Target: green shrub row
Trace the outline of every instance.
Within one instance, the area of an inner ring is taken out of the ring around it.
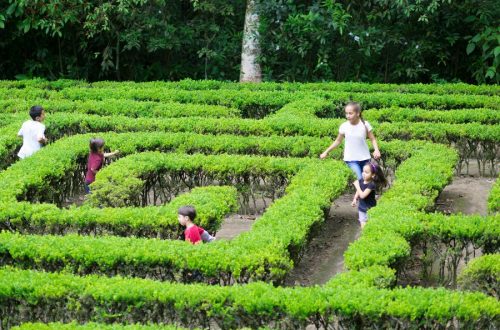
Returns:
[[[265,120],[258,125],[259,121],[243,120],[228,120],[210,121],[201,131],[211,131],[215,133],[222,133],[227,130],[221,125],[222,121],[228,123],[233,122],[232,127],[239,133],[248,134],[261,128],[261,133],[269,136],[248,136],[220,135],[216,137],[192,133],[139,133],[139,131],[155,131],[183,129],[174,123],[170,124],[156,119],[132,119],[124,117],[105,117],[68,114],[52,114],[47,119],[47,124],[46,134],[51,142],[64,136],[82,133],[112,131],[118,132],[137,131],[128,135],[129,139],[137,140],[139,150],[153,150],[157,149],[166,151],[174,149],[189,153],[195,152],[212,153],[226,152],[233,153],[301,157],[316,157],[331,143],[331,139],[325,137],[321,138],[304,136],[284,137],[273,136],[271,128],[265,129]],[[14,149],[20,147],[22,140],[15,136],[23,120],[16,117],[17,122],[5,127],[0,133],[0,158],[5,159],[13,155]],[[384,144],[387,152],[397,154],[399,160],[407,158],[405,143],[416,143],[414,142],[399,142],[391,141]],[[272,125],[282,132],[287,129],[286,125],[278,127],[279,120]],[[298,129],[307,122],[303,120],[297,122],[293,129]],[[337,158],[340,157],[342,147],[334,151],[333,156]],[[193,120],[192,125],[203,126],[203,120]],[[330,125],[331,132],[337,130],[339,121],[334,125]],[[157,134],[163,134],[163,141],[159,144],[160,139]],[[188,130],[194,126],[185,125],[184,130]],[[395,144],[400,145],[394,149],[390,146]],[[83,146],[89,142],[78,142]],[[180,126],[184,121],[183,121],[176,121]],[[133,138],[133,134],[137,134],[137,139]],[[144,143],[144,148],[139,144]],[[238,127],[241,122],[242,126]]]
[[[418,218],[419,213],[431,207],[438,194],[451,180],[457,156],[455,151],[440,145],[427,145],[414,152],[411,157],[400,165],[396,171],[394,184],[380,199],[377,206],[369,210],[368,214],[369,220],[359,239],[349,246],[345,254],[345,265],[350,269],[358,270],[373,265],[391,266],[396,268],[410,255],[411,247],[409,241],[413,235],[422,230],[421,223]]]
[[[311,160],[309,165],[301,171],[293,178],[285,196],[274,203],[255,225],[251,233],[241,235],[230,243],[215,245],[209,254],[214,258],[204,258],[193,253],[189,256],[194,260],[191,269],[201,269],[206,278],[216,276],[226,284],[233,281],[244,282],[255,279],[268,279],[280,281],[290,268],[290,255],[296,255],[306,242],[310,229],[324,220],[324,210],[328,209],[332,199],[340,195],[350,174],[349,169],[341,162]],[[47,200],[47,194],[55,181],[60,186],[66,173],[75,171],[74,165],[86,154],[88,136],[75,136],[57,142],[47,148],[43,149],[31,157],[15,164],[0,174],[4,186],[0,198],[5,203],[3,220],[5,227],[13,222],[11,218],[21,218],[17,222],[33,222],[30,218],[37,217],[39,222],[68,221],[83,212],[90,214],[97,211],[83,208],[73,209],[63,212],[39,212],[45,207],[57,210],[55,206],[39,205],[30,205],[26,203],[16,203],[16,199]],[[168,143],[161,134],[149,134],[142,140],[138,139],[137,134],[102,134],[112,149],[119,147],[125,154]],[[274,164],[279,172],[289,172],[291,163],[304,163],[304,160],[284,159],[269,159],[270,168]],[[287,232],[279,237],[272,235],[279,228],[290,228]],[[62,192],[55,191],[53,195],[61,195]],[[262,252],[263,247],[268,247],[266,253]],[[79,217],[82,221],[86,217]],[[179,268],[178,272],[185,271]]]
[[[239,117],[241,113],[237,109],[214,105],[202,105],[172,102],[168,103],[148,102],[144,102],[131,100],[111,99],[104,101],[82,101],[39,99],[14,99],[10,99],[0,100],[0,112],[5,113],[21,113],[28,114],[30,107],[34,105],[42,105],[47,111],[50,114],[61,112],[66,113],[71,113],[90,114],[104,116],[113,116],[117,115],[122,116],[138,118],[161,117],[194,117],[192,116],[221,118],[230,117]]]
[[[480,253],[492,253],[500,251],[500,215],[484,217],[477,215],[458,215],[446,216],[442,214],[427,214],[422,217],[423,231],[422,235],[415,235],[411,238],[413,250],[411,264],[415,259],[422,263],[421,277],[425,280],[431,277],[433,268],[437,270],[434,279],[440,284],[456,288],[459,269],[462,262],[468,263],[470,259]],[[488,284],[477,282],[478,285]]]
[[[254,283],[243,286],[224,287],[162,283],[143,279],[125,279],[118,277],[110,278],[94,276],[80,277],[64,274],[54,274],[8,268],[2,268],[0,272],[0,312],[3,325],[13,325],[37,319],[41,316],[47,321],[59,321],[64,318],[104,323],[127,322],[182,324],[187,327],[201,327],[240,328],[244,326],[255,328],[267,325],[278,328],[303,328],[310,324],[325,328],[405,328],[410,329],[433,328],[446,328],[450,324],[462,328],[494,329],[499,326],[500,304],[497,299],[479,293],[453,292],[442,289],[411,288],[390,290],[356,285],[349,287],[279,288],[263,283]]]
[[[17,326],[10,329],[15,330],[180,330],[181,328],[171,325],[148,325],[134,324],[130,325],[116,324],[106,324],[91,322],[83,324],[79,324],[73,320],[71,323],[62,323],[58,322],[52,323],[24,323],[19,326]]]
[[[380,313],[380,309],[377,309],[377,317],[369,318],[365,318],[364,310],[362,306],[356,307],[350,306],[351,314],[354,310],[357,314],[353,318],[341,316],[342,322],[346,322],[349,324],[357,324],[359,328],[359,324],[370,325],[378,325],[385,324],[386,327],[392,324],[394,327],[397,323],[400,327],[402,323],[408,327],[412,324],[417,324],[416,327],[428,325],[427,326],[433,325],[435,326],[437,322],[442,325],[452,320],[454,316],[449,316],[447,319],[442,313],[450,315],[457,315],[457,310],[453,308],[452,314],[448,314],[451,310],[442,306],[436,310],[440,316],[438,318],[436,314],[429,315],[429,301],[435,301],[441,304],[444,300],[449,303],[451,299],[449,295],[454,295],[454,294],[444,290],[408,289],[402,290],[388,291],[391,295],[396,292],[398,293],[399,297],[404,296],[406,300],[411,298],[411,303],[406,305],[407,308],[412,305],[411,312],[405,312],[406,318],[400,314],[397,318],[393,318],[393,315],[389,315],[389,320],[386,318],[382,319],[379,315],[388,315],[386,314]],[[485,312],[480,308],[479,312],[476,308],[472,313],[472,308],[467,311],[462,310],[458,315],[464,315],[463,318],[454,319],[455,322],[462,322],[470,327],[484,326],[498,323],[498,304],[496,301],[494,306],[493,304],[493,310],[486,308],[490,312]],[[279,301],[289,301],[297,306],[301,306],[300,309],[317,306],[317,301],[325,301],[322,299],[314,298],[314,304],[312,301],[304,307],[302,307],[304,302],[304,295],[300,294],[300,299],[284,299]],[[323,324],[320,322],[334,322],[335,314],[329,318],[315,312],[311,312],[307,315],[315,315],[311,318],[308,318],[307,322],[311,322],[311,320],[316,320],[319,324]],[[417,197],[410,199],[404,197],[401,199],[410,205],[414,202],[420,203],[419,205],[423,205],[422,207],[428,206],[428,197],[415,195]],[[286,316],[278,315],[275,304],[270,304],[268,308],[274,311],[273,316],[279,320],[285,319],[289,320],[288,322],[298,322],[296,319],[291,317],[287,314]],[[357,293],[352,291],[347,293],[344,297],[348,298],[353,296],[360,297]],[[456,306],[464,307],[462,297],[456,299]],[[434,160],[428,157],[424,157],[422,161],[425,164],[432,163]],[[381,302],[383,301],[377,300],[378,305],[374,305],[378,308],[384,306],[388,305]],[[275,296],[275,292],[269,293],[267,291],[260,291],[267,296]],[[366,298],[359,303],[366,304],[366,301],[373,301],[369,298]],[[392,302],[398,299],[391,296],[388,300]],[[362,289],[359,294],[364,293],[371,290]],[[419,156],[427,154],[430,150],[429,148]],[[249,319],[242,316],[239,320],[244,319],[247,323]],[[411,188],[408,191],[407,197],[411,197]],[[383,291],[382,295],[387,299],[387,293]],[[421,299],[423,300],[422,304],[415,303]],[[381,294],[379,290],[372,291],[377,294]],[[474,298],[474,309],[476,306],[477,300]],[[401,306],[401,301],[397,301],[397,306]],[[405,192],[401,188],[399,192],[400,193]],[[318,173],[311,172],[311,176]],[[401,196],[401,194],[393,194],[395,196]],[[493,315],[493,318],[486,316],[487,315]],[[420,306],[418,310],[414,310],[418,306]],[[390,224],[387,222],[384,227]],[[248,312],[243,314],[248,316]],[[303,318],[300,322],[305,322]],[[249,287],[240,287],[244,289]],[[410,211],[413,208],[409,207]],[[362,269],[366,271],[366,268]],[[197,291],[199,290],[195,289],[193,290]],[[481,297],[476,295],[475,297]],[[341,300],[345,302],[345,299]],[[443,321],[444,318],[447,321]],[[261,322],[267,322],[265,320]],[[353,322],[355,323],[348,323]],[[291,323],[296,324],[298,323]]]
[[[59,92],[39,89],[12,89],[0,88],[0,96],[4,99],[29,99],[78,100],[82,101],[118,99],[163,102],[174,102],[217,105],[233,107],[240,109],[243,117],[261,118],[277,110],[292,101],[313,97],[326,99],[331,102],[337,113],[341,112],[344,105],[350,100],[360,101],[365,109],[397,106],[404,107],[418,107],[428,109],[440,109],[481,108],[500,109],[500,96],[468,95],[456,95],[406,94],[391,92],[358,93],[354,92],[331,92],[327,91],[289,92],[237,90],[202,90],[192,91],[158,88],[137,89],[117,88],[81,88],[72,87],[63,89]]]
[[[197,262],[194,258],[205,258],[206,262],[215,263],[223,250],[232,248],[223,242],[214,241],[209,245],[224,245],[224,247],[216,247],[208,250],[203,246],[193,246],[186,242],[178,240],[163,240],[152,238],[147,239],[131,237],[103,236],[97,237],[68,234],[64,236],[40,235],[22,235],[3,231],[0,235],[0,256],[4,265],[9,264],[21,268],[43,270],[53,272],[65,271],[80,275],[95,274],[111,276],[119,275],[148,278],[156,280],[187,283],[202,280],[197,267],[202,266],[204,262]],[[219,280],[216,275],[210,281]],[[249,253],[243,253],[242,257]]]
[[[254,190],[267,181],[269,188],[279,190],[288,180],[295,173],[310,161],[298,158],[276,158],[272,157],[228,155],[207,156],[200,154],[193,155],[179,154],[167,154],[156,152],[145,152],[121,159],[98,173],[96,181],[91,185],[92,192],[89,201],[92,206],[99,207],[112,207],[135,206],[143,205],[141,198],[150,189],[159,186],[159,192],[170,195],[180,190],[198,185],[205,185],[214,183],[230,185],[243,189],[250,189]],[[270,191],[274,197],[274,191]]]
[[[263,91],[254,92],[243,90],[220,90],[215,92],[210,90],[189,91],[181,90],[167,90],[160,88],[136,89],[104,88],[85,89],[75,88],[68,88],[60,91],[60,95],[55,96],[59,98],[76,99],[82,100],[89,99],[96,99],[100,100],[114,98],[160,101],[175,101],[185,103],[196,103],[217,104],[236,107],[242,110],[255,111],[255,105],[267,103],[268,107],[282,106],[291,101],[311,96],[323,97],[341,106],[351,99],[362,103],[364,108],[377,108],[395,106],[400,106],[445,109],[474,108],[482,107],[495,109],[499,109],[499,96],[465,95],[404,94],[392,92],[357,93],[353,92],[336,92],[320,91],[289,93],[285,92]]]
[[[298,83],[287,82],[281,83],[266,82],[258,84],[242,84],[238,83],[209,80],[198,81],[187,79],[177,82],[147,82],[141,83],[127,82],[123,83],[109,82],[94,82],[91,86],[100,88],[107,87],[149,88],[161,88],[191,90],[209,89],[211,90],[228,89],[262,91],[312,91],[323,90],[328,91],[361,92],[367,93],[374,92],[424,93],[433,94],[468,94],[491,95],[500,95],[500,87],[492,85],[483,85],[479,86],[460,83],[454,84],[374,84],[351,82]],[[73,82],[70,81],[66,87],[72,87]]]
[[[490,254],[481,256],[471,261],[459,276],[458,281],[460,288],[464,290],[480,291],[484,293],[492,296],[498,299],[500,296],[500,254],[496,253],[497,254]]]
[[[362,92],[366,93],[375,92],[421,93],[434,94],[468,94],[491,95],[500,95],[500,87],[493,85],[472,85],[461,83],[433,84],[384,84],[376,83],[372,84],[353,82],[296,83],[286,82],[282,83],[266,82],[258,84],[244,84],[212,80],[202,80],[198,81],[187,79],[176,82],[165,82],[161,81],[147,82],[120,82],[104,81],[89,83],[84,81],[70,80],[65,80],[49,81],[41,79],[31,79],[33,80],[11,81],[0,81],[0,88],[36,88],[52,90],[59,90],[64,88],[73,87],[87,88],[91,87],[98,88],[128,88],[141,89],[156,88],[190,90],[223,90],[225,89],[236,90],[269,91],[287,91],[291,92],[300,91],[315,91],[319,90],[353,92]]]
[[[149,150],[171,151],[175,150],[196,152],[231,153],[252,153],[275,154],[286,153],[286,149],[291,147],[301,153],[307,155],[309,146],[304,143],[313,139],[271,137],[267,139],[263,138],[259,139],[253,137],[215,136],[193,135],[189,134],[149,133],[141,133],[126,133],[122,134],[106,133],[100,134],[106,141],[108,148],[113,150],[119,149],[122,155]],[[78,135],[60,140],[42,149],[33,156],[15,164],[6,171],[0,174],[3,186],[0,196],[1,201],[20,199],[25,200],[28,195],[32,198],[38,198],[30,190],[43,188],[47,189],[50,185],[51,179],[57,180],[69,171],[74,172],[78,170],[79,164],[85,164],[88,153],[88,141],[92,135]],[[318,152],[328,142],[324,140],[314,145]],[[294,161],[283,159],[283,164],[291,165]],[[279,170],[288,171],[286,166]],[[250,145],[244,145],[249,140]],[[297,158],[296,163],[302,163]]]
[[[437,213],[433,213],[424,215],[422,220],[425,227],[425,233],[424,240],[432,239],[433,240],[439,240],[445,243],[450,243],[450,241],[454,241],[455,248],[466,248],[469,244],[473,244],[475,248],[480,248],[484,251],[489,252],[497,252],[500,248],[500,214],[485,217],[478,215],[455,215],[447,216]]]
[[[404,107],[415,107],[427,109],[439,109],[443,110],[469,108],[479,108],[500,109],[499,101],[500,96],[468,95],[453,94],[445,95],[417,94],[404,94],[392,92],[383,93],[352,93],[330,92],[316,92],[313,96],[323,97],[335,103],[339,104],[346,103],[346,100],[353,100],[361,103],[364,109],[391,107],[395,106]]]
[[[290,93],[274,92],[233,91],[229,90],[215,92],[207,90],[193,91],[171,90],[159,88],[153,89],[133,89],[95,88],[87,89],[73,88],[68,88],[55,93],[50,94],[50,98],[56,99],[79,100],[96,100],[125,99],[143,101],[168,102],[175,102],[214,105],[218,105],[236,108],[240,110],[243,117],[260,118],[277,110],[289,102],[299,98],[301,96]],[[0,96],[3,92],[0,88]]]
[[[67,236],[50,238],[58,241],[57,245],[64,248],[60,252],[75,253],[73,261],[66,255],[61,255],[57,249],[42,249],[41,253],[49,253],[46,268],[52,269],[58,266],[73,264],[76,272],[100,272],[110,274],[120,273],[141,276],[159,272],[158,278],[182,281],[210,281],[217,280],[222,284],[230,284],[234,282],[247,282],[251,280],[262,279],[280,282],[291,267],[290,254],[297,253],[304,246],[311,228],[324,220],[324,212],[328,209],[332,199],[336,198],[343,190],[350,172],[343,164],[327,161],[320,164],[317,160],[314,164],[306,167],[293,178],[284,197],[276,201],[254,225],[251,231],[241,235],[231,241],[217,241],[203,247],[190,245],[184,242],[168,242],[112,238],[90,238]],[[125,243],[116,251],[120,256],[113,257],[112,245],[119,241]],[[36,253],[36,249],[27,247],[25,253]],[[140,244],[151,246],[149,254]],[[198,278],[193,278],[193,271],[198,271]],[[81,246],[82,250],[64,247]],[[51,239],[42,236],[39,241]],[[288,228],[285,233],[282,228]],[[130,250],[123,247],[130,246]],[[40,259],[42,266],[44,261]]]
[[[488,211],[491,213],[498,213],[500,210],[500,181],[497,177],[497,179],[493,185],[488,197]]]
[[[32,88],[52,90],[59,90],[63,88],[80,86],[81,87],[88,87],[89,83],[85,81],[79,80],[63,79],[59,79],[54,81],[50,81],[42,78],[35,78],[31,79],[28,79],[12,81],[6,80],[0,80],[0,87],[5,88],[15,88],[19,89]]]
[[[221,134],[252,135],[266,136],[275,135],[289,136],[294,135],[300,135],[320,137],[329,136],[333,138],[337,135],[339,126],[345,120],[339,119],[322,119],[304,118],[303,116],[308,116],[306,111],[302,116],[289,116],[284,113],[261,120],[233,118],[168,118],[163,119],[155,118],[131,118],[119,116],[108,117],[104,116],[58,113],[49,115],[46,120],[47,135],[52,136],[74,135],[94,131],[103,131],[114,130],[118,132],[131,131],[162,131]],[[478,123],[458,124],[436,123],[384,123],[370,122],[374,128],[374,132],[378,138],[387,140],[394,139],[414,139],[429,140],[434,142],[452,144],[464,141],[474,143],[499,142],[500,138],[500,127],[496,125],[482,125]],[[320,111],[318,107],[312,107],[309,111]],[[22,120],[17,119],[18,125],[21,126]]]
[[[66,209],[60,208],[53,204],[32,204],[28,202],[2,202],[0,210],[0,228],[21,233],[48,234],[62,235],[73,232],[85,235],[111,235],[161,238],[166,239],[170,238],[177,239],[180,235],[182,230],[178,224],[177,217],[177,211],[180,206],[187,205],[194,205],[198,211],[197,223],[214,234],[219,228],[225,215],[237,211],[237,201],[236,190],[231,187],[200,187],[194,189],[189,193],[181,195],[173,199],[169,204],[161,206],[138,208],[93,208],[86,206]]]
[[[438,110],[430,111],[430,109],[391,107],[393,108],[371,109],[363,112],[363,116],[366,120],[378,122],[434,122],[454,124],[473,123],[478,123],[490,125],[494,125],[500,123],[500,111],[491,109],[486,109],[482,108],[474,109],[447,110],[443,111]]]

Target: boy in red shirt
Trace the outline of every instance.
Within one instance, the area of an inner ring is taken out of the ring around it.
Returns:
[[[203,242],[210,242],[216,238],[210,235],[207,231],[202,228],[195,225],[193,221],[196,217],[196,209],[192,206],[189,205],[179,208],[178,213],[178,220],[180,224],[186,228],[184,232],[185,240],[194,244],[199,244]]]

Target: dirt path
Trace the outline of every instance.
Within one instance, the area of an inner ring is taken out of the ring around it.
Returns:
[[[320,285],[325,283],[336,274],[344,271],[344,260],[343,255],[349,244],[358,238],[360,233],[360,228],[357,218],[357,209],[350,206],[353,195],[349,193],[343,195],[333,203],[328,217],[308,246],[300,262],[296,265],[287,278],[285,284],[292,286],[299,285],[308,286],[317,284]]]
[[[463,176],[454,177],[452,183],[447,186],[441,193],[436,202],[436,211],[446,214],[454,214],[458,213],[487,215],[487,200],[493,184],[495,180],[490,178]]]
[[[220,229],[216,234],[216,239],[224,239],[228,240],[232,239],[238,235],[243,232],[249,231],[256,218],[255,216],[250,216],[234,214],[225,218],[225,219]]]
[[[357,209],[350,206],[353,194],[349,193],[343,195],[333,203],[328,217],[323,225],[317,231],[315,235],[310,242],[301,260],[295,267],[286,279],[286,285],[300,285],[307,286],[317,284],[323,284],[336,274],[344,270],[343,255],[349,244],[359,237],[360,229],[357,219]],[[226,218],[216,235],[217,239],[232,239],[242,232],[249,231],[252,225],[264,210],[260,209],[258,214],[249,216],[234,214]]]

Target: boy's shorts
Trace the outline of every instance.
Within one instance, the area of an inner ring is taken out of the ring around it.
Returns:
[[[367,212],[362,211],[358,210],[358,219],[360,223],[366,223],[368,219],[367,214]]]

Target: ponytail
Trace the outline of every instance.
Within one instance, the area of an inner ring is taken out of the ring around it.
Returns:
[[[371,170],[374,175],[373,181],[375,182],[377,189],[380,189],[386,186],[387,186],[387,180],[385,176],[381,167],[375,163],[373,162],[369,162],[370,168]]]

